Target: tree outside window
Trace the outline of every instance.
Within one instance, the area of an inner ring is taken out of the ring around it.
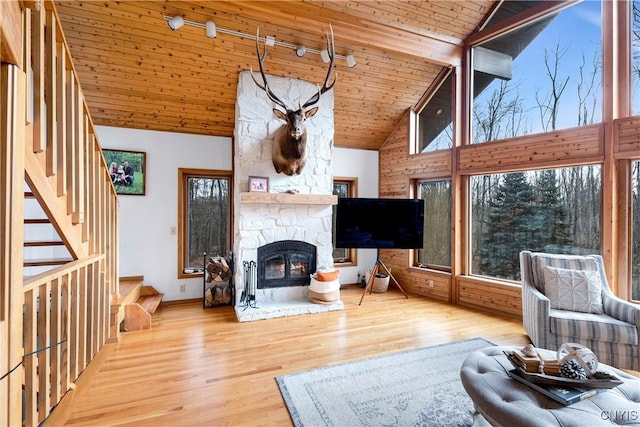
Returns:
[[[451,180],[429,181],[421,181],[416,182],[417,198],[425,200],[424,209],[424,241],[423,248],[418,250],[414,265],[421,267],[425,267],[450,271],[451,263]]]
[[[231,172],[225,171],[179,169],[179,248],[178,277],[187,277],[184,270],[201,272],[204,267],[204,252],[209,256],[228,256],[231,249]]]
[[[581,167],[478,176],[472,177],[472,273],[515,281],[520,281],[519,253],[523,250],[538,252],[573,254],[600,254],[600,229],[601,183],[599,166],[585,166]]]

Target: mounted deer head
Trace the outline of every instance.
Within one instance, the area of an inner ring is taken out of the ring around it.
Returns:
[[[318,87],[318,92],[295,110],[290,109],[280,98],[273,93],[269,87],[263,66],[264,61],[267,55],[266,39],[264,43],[264,52],[260,53],[259,34],[259,27],[256,38],[256,48],[262,79],[262,84],[256,80],[251,67],[251,76],[258,87],[264,90],[270,100],[285,111],[284,112],[277,108],[273,109],[275,116],[286,123],[276,131],[272,148],[272,161],[277,173],[284,173],[289,176],[300,174],[307,160],[306,142],[307,138],[305,120],[317,114],[318,108],[313,106],[320,100],[321,95],[330,90],[336,82],[336,78],[329,84],[330,77],[333,69],[335,53],[334,40],[332,27],[330,27],[331,35],[327,34],[327,49],[330,59],[327,73],[322,88]]]

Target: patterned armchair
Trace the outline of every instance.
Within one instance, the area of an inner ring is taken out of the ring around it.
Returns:
[[[563,343],[574,342],[590,348],[596,355],[599,361],[618,368],[640,370],[640,305],[625,301],[615,296],[610,289],[606,277],[602,257],[598,255],[579,256],[538,253],[523,250],[520,254],[522,289],[522,307],[524,328],[535,347],[557,350]]]

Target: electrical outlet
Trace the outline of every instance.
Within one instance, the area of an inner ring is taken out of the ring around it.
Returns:
[[[429,282],[428,283],[430,288],[433,288],[434,286],[434,280],[429,280]]]
[[[180,291],[181,293],[185,293],[186,291],[186,285],[182,284],[181,286],[180,284]]]

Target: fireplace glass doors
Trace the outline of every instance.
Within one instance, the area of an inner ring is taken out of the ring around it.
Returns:
[[[310,275],[316,271],[316,246],[305,242],[293,240],[286,240],[268,244],[258,248],[258,280],[257,289],[309,285],[310,281]]]

